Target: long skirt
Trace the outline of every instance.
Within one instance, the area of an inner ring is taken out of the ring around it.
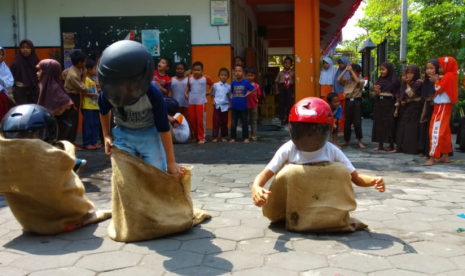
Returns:
[[[393,144],[395,141],[395,121],[394,116],[396,99],[392,97],[383,97],[382,100],[379,96],[375,101],[374,116],[372,132],[372,142]]]
[[[10,109],[9,99],[4,92],[5,91],[0,91],[0,122],[1,122],[3,118]]]
[[[421,122],[420,131],[420,141],[421,153],[426,156],[429,157],[430,147],[430,137],[429,133],[430,127],[431,118],[434,110],[434,104],[432,105],[428,102],[424,104],[426,105],[424,118],[425,122]]]
[[[423,102],[419,101],[417,102],[411,102],[407,104],[404,108],[404,112],[400,120],[397,131],[397,151],[406,153],[411,154],[418,154],[421,147],[419,147],[420,141],[420,120],[423,107]]]

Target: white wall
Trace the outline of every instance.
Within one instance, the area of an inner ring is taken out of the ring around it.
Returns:
[[[10,47],[14,46],[13,35],[13,29],[11,17],[14,13],[13,6],[14,1],[25,1],[25,22],[26,28],[25,35],[34,42],[35,46],[61,46],[59,17],[126,16],[145,16],[168,15],[191,15],[191,21],[192,45],[213,44],[230,44],[231,38],[229,26],[214,27],[210,25],[210,0],[1,0],[0,17],[0,45],[6,47]]]

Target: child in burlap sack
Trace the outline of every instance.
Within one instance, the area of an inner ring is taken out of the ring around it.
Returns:
[[[265,206],[269,202],[269,197],[273,197],[272,193],[263,186],[276,174],[278,180],[281,169],[287,164],[307,165],[295,172],[296,173],[306,172],[307,166],[319,166],[324,163],[335,162],[339,167],[341,162],[347,169],[350,174],[351,182],[360,187],[370,187],[374,186],[379,192],[385,192],[385,184],[382,177],[375,177],[360,175],[342,151],[332,144],[327,142],[328,137],[333,127],[333,115],[330,107],[326,102],[318,98],[308,97],[295,104],[290,111],[289,120],[289,129],[292,140],[284,144],[276,153],[274,157],[266,167],[255,179],[252,189],[252,193],[254,204],[259,207]],[[329,181],[339,176],[331,176],[326,180],[318,175],[304,175],[302,185],[305,190],[305,185],[313,185],[320,186],[329,184]],[[339,182],[344,182],[344,178],[339,178],[336,182],[336,188]],[[344,173],[344,169],[333,171]],[[326,195],[320,194],[320,201]],[[297,204],[310,204],[307,202],[301,202]],[[311,181],[322,181],[316,184]],[[352,189],[349,184],[347,191]],[[274,195],[274,197],[281,197],[281,195]],[[354,199],[352,206],[356,206]],[[350,196],[354,198],[353,191]],[[295,166],[301,168],[303,166]],[[290,174],[294,173],[290,170]],[[285,176],[289,178],[293,176]]]

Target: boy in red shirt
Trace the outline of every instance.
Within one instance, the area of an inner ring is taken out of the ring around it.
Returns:
[[[258,105],[258,100],[262,95],[260,88],[258,84],[254,82],[255,76],[255,70],[252,66],[245,69],[245,74],[246,78],[255,88],[254,92],[250,93],[247,97],[247,103],[249,123],[251,127],[251,140],[256,142],[257,138],[256,135],[257,129],[257,125],[258,113],[257,109]]]
[[[166,57],[162,57],[159,62],[156,70],[154,71],[153,80],[152,82],[158,86],[162,93],[165,97],[169,95],[170,89],[170,85],[171,79],[167,72],[171,66],[171,60]]]

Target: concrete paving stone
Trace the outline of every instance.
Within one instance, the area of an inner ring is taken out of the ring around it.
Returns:
[[[8,252],[0,252],[0,264],[3,266],[7,266],[11,264],[13,262],[22,257],[22,255],[14,253]]]
[[[386,228],[385,224],[384,223],[379,221],[375,221],[364,219],[363,222],[364,223],[369,226],[368,227],[369,231],[381,228]]]
[[[294,232],[291,232],[287,231],[284,227],[286,226],[275,227],[274,225],[270,225],[270,228],[266,229],[265,230],[265,237],[268,238],[278,239],[288,241],[292,241],[301,240],[306,238],[306,234]]]
[[[264,237],[264,233],[263,229],[254,228],[250,227],[242,226],[233,226],[235,227],[220,228],[215,230],[215,233],[216,237],[226,239],[228,240],[239,241],[251,239]]]
[[[263,254],[269,254],[281,252],[287,252],[293,249],[292,242],[283,240],[267,238],[260,238],[256,239],[253,239],[239,242],[237,245],[238,250],[246,251]]]
[[[407,219],[401,219],[397,220],[391,220],[387,222],[385,222],[385,224],[387,228],[399,230],[409,232],[418,232],[425,231],[433,229],[432,225],[428,223],[420,221],[416,221]]]
[[[129,243],[125,245],[122,250],[134,253],[141,254],[146,255],[144,254],[149,254],[168,251],[175,250],[179,249],[181,245],[181,241],[177,240],[162,238],[164,239],[159,239],[139,242]]]
[[[455,265],[449,260],[441,257],[425,255],[421,254],[405,254],[401,255],[388,257],[388,260],[397,268],[403,269],[411,271],[418,272],[426,274],[435,274],[448,271],[457,269],[456,265]]]
[[[455,221],[442,221],[440,222],[436,222],[432,223],[434,229],[449,232],[455,232],[458,228],[462,228],[464,227],[464,223]]]
[[[29,276],[92,276],[96,275],[96,273],[82,268],[72,267],[66,267],[62,268],[59,268],[41,271],[31,273]]]
[[[428,214],[437,215],[444,215],[451,214],[453,213],[448,210],[443,208],[431,207],[425,206],[422,206],[418,207],[410,207],[410,210],[413,212]]]
[[[344,233],[334,233],[322,234],[318,235],[318,239],[325,240],[333,240],[346,243],[347,244],[352,241],[360,240],[370,238],[370,232],[366,230],[359,230],[359,231]]]
[[[73,231],[60,234],[56,235],[56,239],[57,238],[65,240],[74,241],[87,239],[91,239],[97,237],[104,237],[108,235],[108,229],[105,227],[99,227],[96,225],[89,225],[91,226],[87,226],[79,228]]]
[[[255,176],[251,177],[237,177],[233,180],[235,180],[235,182],[241,183],[245,183],[250,184],[248,183],[253,183],[253,182],[255,178]]]
[[[441,201],[455,203],[465,203],[465,196],[464,194],[450,193],[443,192],[439,192],[434,195],[430,195],[431,199]]]
[[[248,187],[248,184],[246,183],[234,182],[230,182],[228,183],[218,183],[217,186],[231,188],[244,188]]]
[[[218,177],[213,177],[209,178],[204,178],[203,180],[204,182],[219,183],[229,183],[235,181],[235,179],[234,178]]]
[[[269,227],[271,223],[270,220],[264,217],[258,217],[260,218],[248,219],[242,219],[241,221],[241,225],[244,226],[252,227],[257,228],[265,229]]]
[[[156,268],[134,267],[129,267],[131,268],[126,268],[110,271],[108,272],[100,273],[99,276],[129,276],[127,275],[134,276],[161,276],[165,273],[165,269],[161,268],[163,267],[157,268]]]
[[[299,274],[296,272],[270,267],[259,267],[261,268],[257,268],[240,271],[233,272],[232,276],[296,276]]]
[[[0,267],[0,275],[5,276],[22,276],[27,274],[31,272],[22,268],[8,267]]]
[[[203,206],[203,210],[223,211],[238,210],[244,209],[242,205],[232,204],[228,204],[222,203],[220,204],[206,204]]]
[[[455,271],[450,271],[442,273],[437,274],[434,276],[452,276],[465,275],[465,270],[453,270]]]
[[[252,197],[245,197],[241,198],[235,198],[229,199],[225,202],[232,204],[239,204],[248,205],[253,204],[253,200]]]
[[[407,194],[425,195],[430,195],[435,194],[435,191],[434,191],[427,189],[422,189],[410,188],[406,188],[401,190]]]
[[[256,206],[253,204],[249,204],[247,205],[243,204],[243,209],[246,210],[257,210],[261,212],[262,212],[262,209],[261,208]]]
[[[150,254],[145,256],[140,264],[141,266],[149,268],[154,268],[156,269],[163,268],[167,271],[172,271],[184,268],[200,266],[205,255],[192,252],[176,250],[177,251],[169,251],[158,254]]]
[[[454,215],[444,215],[440,217],[448,221],[456,222],[460,222],[465,224],[465,219],[457,216],[458,215],[452,214]],[[465,213],[465,212],[461,212],[460,214],[461,214]]]
[[[19,222],[15,220],[8,220],[2,224],[1,227],[2,229],[13,230],[21,230],[23,229]]]
[[[100,272],[114,270],[123,268],[130,267],[137,265],[143,256],[139,254],[129,252],[121,251],[111,252],[99,253],[85,256],[77,262],[76,266],[81,267]]]
[[[369,234],[372,238],[384,240],[389,240],[398,242],[402,244],[405,244],[413,242],[422,240],[421,236],[420,238],[420,233],[414,232],[398,231],[400,230],[392,229],[385,228],[383,229],[376,229],[376,231]]]
[[[422,241],[409,244],[420,254],[424,254],[437,256],[449,258],[447,257],[454,257],[462,255],[465,255],[465,250],[457,245],[426,241]]]
[[[459,208],[461,203],[454,203],[441,201],[435,200],[426,200],[428,201],[424,201],[423,203],[425,206],[434,207],[451,209],[454,208]],[[465,206],[465,203],[463,203],[464,204]]]
[[[391,206],[404,207],[413,207],[420,206],[420,204],[416,202],[410,200],[392,199],[388,199],[383,201],[383,204]]]
[[[392,214],[396,214],[410,212],[410,209],[406,208],[408,207],[404,207],[385,205],[372,205],[374,206],[369,206],[369,209],[374,211],[391,213]]]
[[[416,213],[411,212],[407,213],[398,214],[396,215],[400,218],[398,219],[404,219],[420,221],[427,222],[433,222],[444,221],[444,218],[441,216],[428,214],[422,213]]]
[[[248,187],[238,188],[233,188],[232,187],[231,192],[236,193],[242,193],[246,195],[251,196],[252,190],[247,186]]]
[[[457,256],[459,257],[455,257],[451,259],[458,267],[459,268],[463,270],[465,270],[465,256]]]
[[[415,272],[398,269],[389,269],[391,270],[387,270],[370,273],[369,276],[424,276],[424,274],[419,273]]]
[[[2,237],[6,235],[12,231],[12,230],[1,228],[0,229],[0,237]],[[15,230],[17,231],[21,231],[22,233],[22,230]],[[15,231],[14,229],[13,231]]]
[[[195,192],[193,192],[192,189],[190,195],[192,199],[204,198],[208,198],[210,195],[210,193],[202,192],[197,192],[197,188],[195,188]]]
[[[0,237],[0,245],[3,245],[8,243],[24,235],[30,235],[30,234],[25,232],[22,230],[11,230],[1,229],[0,227],[0,234],[4,234]],[[7,231],[5,234],[3,231],[3,230]]]
[[[215,204],[224,203],[225,201],[225,199],[221,198],[214,198],[207,196],[208,197],[196,198],[192,198],[194,204]],[[230,201],[229,203],[231,203]]]
[[[188,230],[176,235],[170,236],[171,239],[183,241],[199,239],[206,238],[213,238],[214,236],[212,232],[206,229],[202,229],[201,227],[197,226],[189,229]]]
[[[218,254],[207,255],[203,261],[203,265],[220,269],[227,271],[235,271],[253,268],[259,267],[263,266],[264,260],[262,254],[244,251],[233,251],[231,252],[226,252]]]
[[[367,206],[358,206],[356,209],[356,210],[349,212],[352,214],[360,213],[361,212],[365,212],[369,210],[369,207]]]
[[[203,193],[207,194],[214,193],[223,193],[230,192],[231,190],[231,188],[215,186],[201,186],[196,188],[196,193]]]
[[[54,238],[53,236],[38,236],[26,233],[13,239],[3,246],[8,249],[7,250],[12,252],[16,252],[20,254],[37,254],[52,251],[62,250],[64,247],[70,243],[70,241],[63,240]]]
[[[265,266],[274,267],[287,270],[304,272],[303,271],[326,267],[328,266],[328,264],[325,257],[312,253],[292,251],[286,252],[267,255],[265,258]]]
[[[227,271],[222,270],[210,267],[201,266],[199,267],[193,267],[181,269],[171,272],[166,273],[164,276],[214,276],[231,275],[231,273]]]
[[[377,200],[365,199],[358,199],[357,197],[356,201],[358,206],[368,206],[381,204],[381,202]]]
[[[73,266],[81,257],[81,255],[76,253],[72,253],[64,251],[55,251],[53,255],[25,255],[13,262],[10,266],[25,269],[31,271],[37,271],[56,268]]]
[[[395,220],[399,218],[396,215],[387,213],[388,212],[369,211],[365,212],[361,212],[354,214],[354,217],[363,221],[365,219],[379,221]]]
[[[228,240],[220,239],[196,239],[198,240],[184,241],[180,249],[181,250],[194,252],[202,254],[211,254],[218,253],[235,250],[236,248],[236,242]]]
[[[232,198],[241,198],[245,197],[245,194],[239,193],[216,193],[211,195],[215,198],[229,199]]]
[[[337,268],[321,268],[323,269],[318,269],[305,272],[300,274],[300,276],[342,276],[346,275],[353,276],[366,276],[367,274],[350,270],[343,269]]]
[[[385,240],[377,239],[371,238],[373,239],[367,239],[351,242],[349,243],[349,247],[354,250],[360,251],[362,253],[379,256],[389,256],[402,254],[410,252],[405,250],[407,249],[405,245],[395,241],[391,240]]]
[[[220,216],[220,217],[236,219],[251,219],[263,217],[262,212],[258,211],[259,210],[254,211],[250,210],[234,210],[230,211],[223,211]]]
[[[459,245],[465,245],[465,241],[464,236],[459,233],[453,232],[445,232],[439,231],[435,230],[437,231],[430,231],[419,233],[421,238],[424,240],[436,242],[452,244]]]
[[[420,201],[430,200],[431,198],[425,195],[411,194],[394,194],[393,197],[397,199],[407,200]]]
[[[212,229],[221,228],[227,227],[238,226],[242,223],[241,222],[239,219],[235,219],[219,217],[214,217],[209,220],[205,222],[204,221],[201,225],[202,228]]]
[[[350,253],[345,253],[337,255],[333,255],[328,257],[328,261],[331,267],[337,267],[352,270],[358,271],[366,273],[382,270],[384,270],[392,268],[391,264],[385,259],[380,257],[376,257],[371,255],[359,253],[352,252]]]
[[[345,252],[349,250],[349,247],[345,243],[334,241],[329,240],[307,239],[302,240],[294,241],[294,249],[297,251],[311,253],[315,253],[326,256]]]

